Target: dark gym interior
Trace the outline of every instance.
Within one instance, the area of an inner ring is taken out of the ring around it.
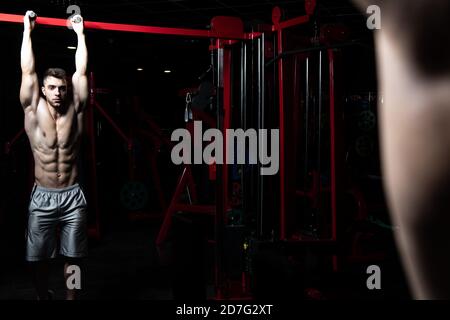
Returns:
[[[367,17],[350,1],[338,0],[296,1],[218,1],[100,1],[39,0],[0,3],[0,13],[20,15],[31,9],[40,17],[68,19],[67,6],[78,5],[84,20],[134,25],[215,31],[224,38],[132,32],[86,28],[90,97],[79,159],[79,180],[88,201],[89,256],[83,262],[81,299],[210,300],[349,300],[412,299],[394,237],[397,227],[391,220],[385,197],[380,159],[377,105],[381,98],[377,83],[374,31],[367,28]],[[24,255],[29,198],[34,183],[33,158],[24,128],[24,115],[18,99],[21,77],[20,58],[23,24],[0,21],[1,60],[0,89],[0,180],[3,185],[0,200],[0,300],[36,300],[36,294]],[[260,175],[261,164],[174,164],[170,153],[176,142],[170,140],[175,129],[188,127],[190,109],[196,119],[203,119],[203,131],[214,126],[220,129],[280,129],[279,171],[272,175]],[[75,34],[67,28],[42,24],[38,21],[32,36],[38,76],[50,67],[62,67],[70,74],[74,73]],[[54,290],[56,299],[64,299],[63,259],[52,260],[48,287]],[[368,288],[369,266],[378,266],[382,275],[381,290]],[[186,103],[187,92],[192,94],[192,102]]]

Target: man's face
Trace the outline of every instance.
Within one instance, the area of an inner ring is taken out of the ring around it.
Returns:
[[[67,85],[65,80],[49,76],[44,81],[44,86],[42,87],[42,91],[47,101],[52,107],[57,108],[61,106],[65,102],[67,95]]]

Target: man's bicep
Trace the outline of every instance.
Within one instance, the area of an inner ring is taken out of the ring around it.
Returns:
[[[83,106],[86,102],[88,97],[88,79],[86,75],[85,74],[81,74],[75,73],[72,78],[72,82],[74,98],[75,102]]]
[[[39,88],[38,79],[36,73],[31,74],[22,74],[22,78],[20,92],[20,99],[21,105],[25,108],[31,106],[36,107],[38,103],[39,99]]]

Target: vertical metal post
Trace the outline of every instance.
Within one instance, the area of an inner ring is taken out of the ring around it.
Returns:
[[[241,42],[241,63],[240,86],[240,124],[241,128],[245,131],[247,130],[247,87],[247,45],[245,42]],[[241,165],[241,192],[243,196],[246,191],[245,169],[245,165]],[[242,197],[242,205],[241,203],[242,208],[246,208],[246,201],[245,197]]]
[[[285,182],[285,122],[284,99],[284,74],[283,65],[284,59],[280,58],[278,61],[278,81],[279,115],[280,127],[279,131],[280,141],[280,171],[279,169],[280,177],[280,240],[286,240],[286,212],[285,205],[286,201]],[[281,28],[277,32],[277,54],[280,55],[283,53],[283,32]]]
[[[319,216],[321,213],[321,165],[322,167],[321,158],[321,149],[322,143],[321,139],[322,111],[322,104],[323,100],[322,93],[323,93],[322,88],[322,52],[320,49],[319,54],[319,68],[318,73],[319,71],[318,84],[318,115],[317,138],[317,173],[316,177],[317,181],[316,180],[317,190],[317,212],[315,212],[315,216],[313,222],[315,225],[313,230],[318,231],[317,229],[319,224],[318,222]]]
[[[337,186],[336,175],[336,126],[335,97],[335,60],[334,53],[333,49],[328,49],[329,69],[329,88],[330,110],[330,174],[331,204],[332,222],[331,220],[332,228],[332,233],[331,237],[335,242],[337,239],[337,191],[336,184]],[[333,270],[336,271],[338,270],[338,263],[336,255],[334,255],[332,260],[333,264]]]
[[[304,166],[304,182],[303,186],[305,191],[306,191],[308,187],[307,183],[308,179],[308,172],[309,166],[308,159],[309,153],[308,155],[309,147],[308,145],[309,143],[308,135],[309,131],[309,105],[310,101],[309,82],[309,57],[306,58],[305,66],[306,70],[305,81],[305,125],[304,123],[305,130],[305,134],[304,141],[305,145],[304,156],[305,161]]]
[[[222,183],[223,187],[223,209],[224,215],[222,220],[224,223],[227,219],[226,213],[228,206],[228,200],[229,172],[229,168],[227,163],[228,151],[228,143],[226,133],[227,129],[231,128],[231,118],[232,88],[232,81],[231,83],[232,71],[231,65],[232,63],[232,52],[230,47],[224,46],[223,51],[223,110],[224,114],[223,119],[223,127],[222,131],[223,135],[223,143],[224,151],[223,149],[224,164],[222,168],[223,170],[223,179]]]
[[[330,112],[330,141],[331,175],[331,198],[332,220],[332,240],[336,240],[337,229],[336,224],[337,209],[336,180],[336,125],[335,102],[335,93],[334,76],[335,78],[334,69],[334,54],[333,49],[328,49],[329,67],[329,78]]]
[[[96,102],[95,90],[96,90],[94,75],[92,71],[89,78],[90,86],[90,94],[89,105],[86,111],[87,131],[89,141],[88,142],[90,146],[90,155],[89,160],[91,172],[90,177],[90,186],[91,196],[89,200],[93,202],[93,206],[91,206],[95,212],[95,234],[93,234],[96,238],[100,238],[100,211],[98,199],[97,172],[96,147],[96,142],[94,114],[94,109]]]
[[[265,116],[264,112],[265,104],[265,78],[264,55],[264,35],[263,33],[259,39],[258,37],[257,44],[257,106],[258,126],[258,130],[264,129],[265,125]],[[264,204],[264,180],[261,174],[261,163],[258,163],[257,177],[258,185],[257,223],[257,232],[258,236],[262,237],[266,236],[264,226],[265,219]],[[262,152],[259,149],[262,145],[258,145],[258,152]]]
[[[224,294],[223,290],[224,278],[223,268],[224,262],[224,250],[223,246],[224,228],[224,220],[226,212],[226,192],[228,180],[227,179],[227,169],[225,164],[217,165],[216,190],[216,203],[215,226],[215,281],[216,299],[222,299]],[[216,96],[217,120],[217,127],[225,134],[225,126],[230,124],[226,118],[229,114],[227,107],[230,102],[229,98],[230,90],[229,80],[230,72],[230,61],[229,52],[223,48],[223,42],[217,38],[216,43],[217,56],[215,58],[215,78],[217,91]],[[224,140],[224,148],[226,148],[226,143]],[[226,154],[224,154],[224,160],[226,160]]]

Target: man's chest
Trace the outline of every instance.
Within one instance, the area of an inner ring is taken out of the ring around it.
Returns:
[[[49,123],[45,122],[43,123],[39,123],[38,127],[36,131],[36,139],[43,145],[47,147],[54,148],[56,147],[61,149],[69,148],[77,139],[79,135],[79,130],[77,120],[73,118],[63,119],[61,118]]]
[[[42,112],[36,114],[36,126],[32,134],[32,138],[34,145],[40,149],[71,149],[74,144],[78,141],[82,131],[82,124],[79,118],[81,118],[74,112],[70,110],[65,114],[57,116],[54,119],[50,113]]]

